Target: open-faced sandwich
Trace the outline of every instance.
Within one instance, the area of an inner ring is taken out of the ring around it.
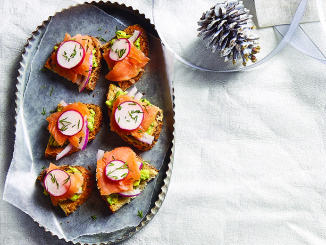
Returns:
[[[135,86],[128,92],[122,90],[118,87],[112,84],[111,83],[107,95],[107,101],[106,101],[110,118],[110,122],[111,130],[116,132],[121,138],[130,144],[134,145],[138,150],[146,151],[152,148],[156,143],[160,135],[163,124],[163,111],[158,107],[152,104],[146,99],[142,99],[143,95],[139,92]]]
[[[100,48],[101,44],[98,39],[90,36],[78,34],[73,37],[66,33],[63,41],[55,45],[50,57],[45,63],[45,67],[49,69],[63,77],[77,84],[79,88],[79,93],[85,88],[90,90],[94,90],[98,79],[101,68],[101,60],[102,56]]]
[[[148,54],[149,47],[147,33],[139,24],[127,27],[124,31],[116,31],[116,36],[110,41],[102,46],[103,56],[110,70],[108,74],[105,76],[107,80],[118,82],[119,86],[124,90],[125,90],[138,81],[142,75],[145,67],[149,61]]]
[[[148,182],[153,179],[158,174],[158,170],[153,166],[144,160],[128,147],[119,147],[109,152],[105,152],[99,149],[97,156],[97,165],[96,174],[97,186],[103,199],[104,199],[107,205],[113,213],[132,200],[132,199],[141,194],[141,191],[144,190]]]
[[[94,182],[89,171],[81,166],[71,166],[65,165],[59,167],[52,163],[50,163],[49,167],[41,172],[37,179],[39,180],[44,188],[44,194],[49,195],[54,206],[59,205],[66,215],[67,216],[72,213],[88,199],[92,192],[94,186]]]
[[[48,129],[51,134],[45,152],[45,157],[50,158],[55,156],[57,161],[64,156],[69,155],[80,150],[85,150],[87,143],[94,139],[99,131],[100,130],[103,118],[103,114],[100,106],[93,104],[86,104],[79,102],[68,104],[62,100],[57,107],[57,111],[49,116],[45,119],[49,122]]]

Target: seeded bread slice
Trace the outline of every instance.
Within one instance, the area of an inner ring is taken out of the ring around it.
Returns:
[[[120,137],[124,140],[130,144],[134,145],[137,149],[144,151],[150,150],[156,143],[157,142],[161,132],[163,124],[163,110],[159,109],[154,122],[152,123],[154,124],[153,129],[150,135],[155,137],[151,145],[148,144],[140,141],[132,136],[133,135],[127,135],[120,132],[117,132]],[[113,84],[110,84],[108,93],[107,94],[107,100],[109,101],[115,99],[118,91],[122,91],[123,90]],[[111,120],[115,120],[112,117],[112,112],[110,108],[108,108],[108,112],[110,116]]]
[[[94,125],[94,129],[89,134],[88,142],[89,142],[95,139],[96,135],[99,131],[101,128],[102,123],[103,119],[103,115],[102,110],[100,107],[100,106],[93,104],[87,104],[85,105],[89,108],[87,109],[92,109],[95,113],[95,115],[94,119],[95,119]],[[48,158],[53,158],[57,156],[65,147],[66,146],[60,147],[52,146],[50,143],[50,139],[45,150],[45,157]],[[80,150],[79,148],[73,147],[69,153],[66,154],[69,155]],[[62,107],[59,103],[58,108]]]
[[[102,55],[101,50],[101,44],[97,38],[89,36],[91,38],[93,46],[94,47],[96,51],[94,55],[95,55],[97,66],[98,67],[93,67],[92,70],[89,80],[89,81],[86,86],[87,89],[91,90],[95,90],[95,89],[100,73],[102,67],[101,64]],[[58,73],[54,70],[54,66],[51,65],[52,61],[51,57],[53,56],[51,55],[57,51],[54,48],[50,56],[50,58],[46,61],[45,66],[47,68],[56,73]],[[61,43],[59,43],[54,46],[58,46],[57,47],[61,45]],[[65,77],[66,79],[70,80],[69,78]]]
[[[150,164],[144,161],[141,157],[137,155],[137,159],[139,162],[143,162],[143,164],[142,169],[146,169],[149,170],[149,178],[145,180],[141,180],[138,187],[141,190],[139,191],[143,191],[146,187],[149,181],[150,181],[156,177],[159,171],[153,166]],[[127,204],[133,199],[137,197],[138,196],[130,197],[118,196],[118,200],[113,204],[109,204],[105,196],[102,196],[102,197],[105,201],[107,205],[111,211],[113,213],[120,209],[120,208],[126,204]]]
[[[82,193],[80,197],[75,201],[67,200],[60,202],[58,204],[64,212],[67,217],[71,214],[88,199],[91,194],[94,187],[94,181],[90,172],[85,168],[81,166],[70,166],[74,168],[75,168],[81,172],[83,174],[84,180],[82,187]],[[47,173],[44,169],[40,174],[37,179],[41,182],[43,183],[45,177]],[[68,165],[64,165],[58,168],[62,170],[66,171],[71,169],[69,165]]]
[[[139,30],[141,32],[140,41],[140,49],[144,54],[144,55],[148,57],[149,49],[149,43],[147,35],[147,33],[144,28],[137,24],[130,26],[125,29],[124,32],[129,35],[132,35],[135,30]],[[121,89],[125,90],[127,89],[134,84],[140,79],[144,72],[142,69],[138,74],[138,75],[131,79],[123,81],[118,81],[118,85],[119,85]],[[110,41],[102,45],[102,48],[103,52],[110,48],[112,44],[111,43],[112,38]],[[113,39],[116,38],[115,36]]]

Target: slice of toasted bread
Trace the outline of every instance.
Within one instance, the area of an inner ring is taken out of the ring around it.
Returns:
[[[156,177],[159,171],[153,166],[147,162],[144,161],[141,157],[137,155],[137,161],[142,162],[143,162],[142,170],[143,169],[145,169],[149,171],[149,178],[145,180],[141,180],[138,187],[140,191],[143,191],[146,187],[149,181],[150,181]],[[120,209],[120,208],[126,204],[127,204],[133,199],[137,197],[138,196],[129,197],[121,196],[117,194],[117,201],[112,204],[108,203],[108,202],[105,196],[102,196],[103,200],[104,200],[111,211],[113,213]]]
[[[87,109],[91,109],[95,112],[95,116],[94,118],[95,120],[94,125],[94,129],[89,134],[88,142],[89,142],[95,139],[96,135],[99,131],[101,128],[102,123],[103,119],[103,115],[102,110],[100,107],[100,106],[93,104],[87,104],[85,105],[89,108]],[[50,143],[50,139],[45,150],[45,157],[48,158],[52,158],[57,156],[65,147],[66,146],[60,147],[52,146]],[[69,155],[80,150],[79,148],[73,147],[69,153],[66,154]],[[60,107],[60,104],[57,106]]]
[[[70,199],[57,203],[68,217],[71,214],[88,199],[91,194],[94,187],[94,181],[90,172],[85,168],[81,166],[71,166],[71,167],[75,168],[83,174],[84,180],[82,187],[82,193],[80,197],[75,201],[69,200]],[[43,183],[45,177],[47,173],[44,169],[40,174],[37,179],[41,182]],[[64,165],[58,168],[62,170],[66,171],[70,169],[69,165]]]
[[[150,150],[156,143],[157,142],[161,132],[163,124],[163,110],[159,109],[156,116],[155,121],[152,123],[154,124],[153,129],[150,135],[154,137],[152,144],[148,144],[140,141],[131,135],[127,135],[123,133],[119,132],[117,132],[120,137],[124,140],[130,144],[134,145],[137,149],[144,151]],[[118,91],[122,91],[121,89],[113,84],[110,84],[108,93],[107,94],[107,101],[110,101],[116,98],[116,95]],[[110,108],[108,106],[108,112],[110,116],[111,120],[115,120],[112,117],[112,112]]]
[[[101,52],[101,45],[100,41],[96,38],[95,37],[87,36],[91,38],[93,46],[95,49],[95,53],[94,55],[96,59],[97,67],[93,67],[92,70],[89,80],[86,86],[87,89],[91,90],[95,90],[95,89],[100,73],[102,67],[101,66],[102,53]],[[52,58],[51,60],[52,54],[56,52],[56,48],[55,50],[54,48],[48,60],[46,61],[45,66],[47,68],[56,73],[57,73],[62,76],[62,74],[60,74],[54,69],[55,65],[51,65],[52,63]],[[54,46],[57,47],[58,47],[62,44],[60,43],[59,43]],[[67,79],[71,81],[68,77],[64,77]]]
[[[144,55],[148,57],[149,49],[149,43],[147,35],[147,33],[144,28],[137,24],[130,26],[125,29],[124,32],[129,35],[132,35],[135,30],[139,30],[141,32],[140,41],[140,49],[143,53]],[[140,79],[144,72],[142,69],[138,74],[137,76],[128,80],[122,81],[118,81],[118,85],[119,85],[121,89],[125,90],[127,89],[134,84]],[[103,52],[108,49],[112,46],[111,42],[112,38],[110,41],[102,45],[102,48]],[[113,39],[116,38],[115,36]]]

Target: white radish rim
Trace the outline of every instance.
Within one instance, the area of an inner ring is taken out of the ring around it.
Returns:
[[[59,47],[57,51],[57,63],[62,67],[66,69],[72,69],[81,65],[84,60],[85,56],[85,50],[83,46],[78,42],[73,40],[68,40],[70,41],[63,42]]]
[[[79,112],[75,110],[67,110],[61,114],[57,122],[57,126],[60,132],[65,135],[67,136],[71,136],[76,134],[81,131],[84,125],[84,119],[80,112]]]
[[[126,101],[118,105],[118,106],[115,111],[115,120],[119,127],[124,130],[133,130],[138,128],[141,124],[144,118],[144,114],[142,106],[136,102],[132,101]]]
[[[120,61],[127,57],[130,51],[131,45],[128,39],[124,38],[120,38],[115,41],[111,47],[109,53],[109,57],[114,61]]]
[[[127,176],[129,172],[129,168],[127,164],[124,162],[120,160],[112,160],[107,164],[105,170],[106,177],[113,181],[118,181],[123,179]]]
[[[48,173],[44,179],[44,186],[46,190],[50,195],[58,197],[63,195],[68,192],[69,188],[70,188],[71,182],[70,175],[64,171],[60,169],[53,169]]]

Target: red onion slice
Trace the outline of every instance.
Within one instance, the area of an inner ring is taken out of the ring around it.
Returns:
[[[59,105],[64,107],[68,105],[64,100],[61,100],[59,104]]]
[[[99,149],[97,153],[97,161],[98,161],[103,158],[105,152],[104,151]]]
[[[85,88],[89,81],[92,71],[92,67],[93,63],[92,58],[93,58],[93,54],[91,54],[89,60],[90,65],[89,66],[88,76],[87,77],[85,76],[83,80],[81,82],[78,88],[79,88],[79,92],[82,92]]]
[[[64,171],[60,169],[53,169],[48,173],[44,179],[44,185],[46,189],[47,192],[53,196],[57,196],[55,197],[61,196],[68,192],[69,189],[71,184],[71,180],[69,174]]]
[[[86,147],[88,142],[89,134],[88,123],[86,119],[86,115],[84,119],[85,122],[82,131],[83,129],[83,131],[85,135],[83,136],[79,145],[78,148],[82,150],[85,150]]]
[[[146,133],[144,133],[142,137],[143,138],[137,139],[140,141],[146,143],[150,145],[153,143],[154,137],[155,136],[152,136]]]
[[[57,153],[56,160],[58,160],[60,159],[70,152],[73,147],[74,146],[70,143],[62,150],[64,151],[61,151],[58,155]]]
[[[128,39],[130,43],[134,43],[140,36],[141,35],[141,31],[137,30],[134,30],[134,32],[132,36]]]
[[[139,170],[141,170],[141,167],[142,169],[143,163],[141,162],[137,162],[138,167],[139,165]]]
[[[139,92],[134,96],[135,101],[136,100],[140,100],[142,98],[143,94]]]
[[[137,196],[141,194],[141,192],[138,188],[136,189],[135,189],[131,191],[122,192],[118,193],[120,196],[128,197],[132,197]]]
[[[131,97],[132,97],[136,94],[137,90],[136,86],[135,86],[126,94]]]

